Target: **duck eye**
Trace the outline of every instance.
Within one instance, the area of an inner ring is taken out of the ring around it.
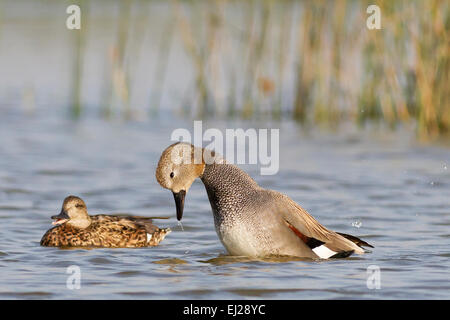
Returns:
[[[81,204],[78,204],[74,207],[78,208],[82,208],[85,207]]]
[[[170,178],[173,178],[174,176],[174,172],[171,172],[170,174]]]

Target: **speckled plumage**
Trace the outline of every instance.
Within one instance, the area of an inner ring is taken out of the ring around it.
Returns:
[[[170,231],[170,229],[161,229],[152,224],[152,219],[143,217],[127,216],[96,215],[87,217],[91,223],[85,228],[76,227],[67,222],[56,226],[48,230],[42,238],[40,243],[42,246],[63,247],[94,247],[123,248],[132,248],[152,246],[158,245]]]
[[[213,212],[216,231],[219,238],[229,253],[233,255],[256,256],[279,255],[287,255],[317,258],[315,254],[292,232],[286,226],[278,212],[280,208],[278,201],[277,192],[261,188],[250,176],[235,165],[227,164],[212,164],[206,165],[201,179],[204,183]]]
[[[337,233],[326,228],[319,223],[305,210],[287,196],[275,191],[262,188],[246,173],[237,166],[223,162],[209,164],[203,163],[202,170],[190,170],[189,164],[174,165],[167,156],[173,149],[185,144],[174,144],[164,151],[159,162],[156,175],[159,183],[164,187],[174,192],[187,191],[195,177],[199,177],[204,183],[213,212],[216,231],[220,240],[229,253],[233,255],[252,256],[285,255],[309,258],[330,257],[346,257],[353,253],[361,254],[365,252],[361,245],[371,246],[365,242],[353,236]],[[170,172],[174,172],[174,179],[168,178]],[[196,149],[192,145],[192,153]]]

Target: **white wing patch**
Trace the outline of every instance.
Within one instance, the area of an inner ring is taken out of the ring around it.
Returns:
[[[147,242],[150,242],[153,236],[152,235],[152,234],[147,233]]]
[[[313,249],[313,252],[321,258],[323,259],[327,259],[336,254],[338,252],[335,252],[331,250],[324,245],[322,245]]]

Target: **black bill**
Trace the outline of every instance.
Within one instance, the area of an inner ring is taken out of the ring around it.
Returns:
[[[62,209],[59,215],[55,215],[50,218],[54,220],[56,220],[51,224],[56,225],[64,223],[70,219],[70,218],[66,211]]]
[[[180,221],[182,218],[184,206],[184,201],[186,193],[186,191],[185,190],[181,190],[177,193],[173,193],[176,205],[177,220]]]

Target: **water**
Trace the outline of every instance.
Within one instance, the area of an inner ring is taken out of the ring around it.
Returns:
[[[322,261],[308,261],[284,258],[255,260],[227,255],[214,230],[212,213],[202,182],[197,180],[187,195],[182,228],[175,219],[175,207],[171,193],[158,185],[154,176],[155,168],[161,152],[169,143],[172,130],[179,127],[192,128],[192,122],[169,121],[147,122],[109,122],[94,118],[77,122],[49,113],[28,117],[12,112],[4,112],[0,121],[0,298],[13,299],[280,299],[427,299],[450,298],[449,263],[450,187],[450,150],[445,146],[417,144],[407,130],[386,134],[381,130],[357,132],[343,130],[341,134],[303,132],[291,123],[272,123],[270,127],[280,127],[280,172],[273,176],[260,176],[255,166],[243,166],[261,185],[287,194],[303,206],[322,223],[331,229],[360,236],[375,246],[372,253],[340,260]],[[169,226],[174,230],[158,247],[138,249],[64,249],[39,247],[40,238],[51,225],[50,216],[58,213],[64,197],[70,194],[79,195],[86,201],[91,214],[108,213],[127,213],[146,216],[169,216],[169,220],[155,221],[160,226]],[[67,268],[73,264],[81,269],[81,288],[73,291],[67,288]],[[381,289],[367,289],[367,268],[374,265],[381,269]],[[268,124],[205,122],[204,127],[269,126]]]

